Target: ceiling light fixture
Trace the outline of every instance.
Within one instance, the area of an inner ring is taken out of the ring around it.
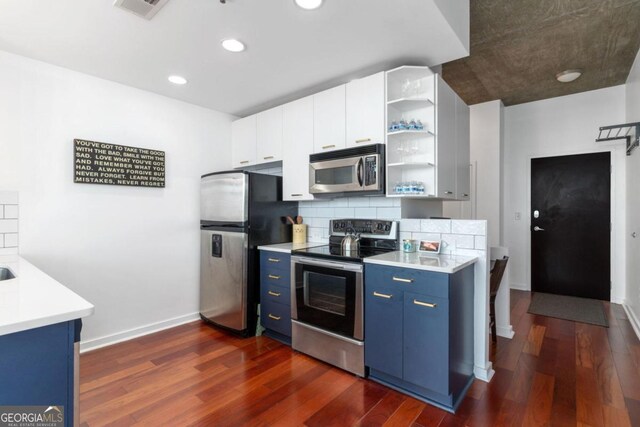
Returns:
[[[184,78],[184,77],[176,75],[172,75],[168,77],[169,82],[170,82],[177,85],[183,85],[187,83],[187,79]]]
[[[582,72],[582,70],[578,69],[573,69],[569,70],[566,70],[561,72],[556,75],[556,79],[560,82],[564,83],[568,83],[573,81],[577,79],[581,76]]]
[[[236,39],[224,39],[221,43],[223,48],[231,52],[241,52],[245,50],[245,46],[243,43]]]
[[[303,9],[308,10],[313,10],[318,8],[322,5],[323,1],[324,0],[294,0],[296,5]]]

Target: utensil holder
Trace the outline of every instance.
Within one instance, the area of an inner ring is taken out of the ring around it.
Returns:
[[[306,243],[307,237],[307,225],[305,224],[294,224],[293,226],[292,224],[293,230],[293,238],[292,242],[295,244],[296,243]]]

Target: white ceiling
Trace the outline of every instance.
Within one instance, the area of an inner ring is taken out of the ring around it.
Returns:
[[[342,83],[354,78],[403,64],[436,65],[468,55],[469,0],[329,0],[317,11],[305,11],[295,6],[292,0],[230,0],[224,5],[217,0],[170,0],[152,20],[148,21],[113,6],[113,0],[2,0],[0,4],[0,49],[217,110],[242,116]],[[235,54],[224,51],[220,46],[220,39],[234,37],[246,43],[247,51]],[[190,81],[186,86],[174,86],[166,80],[169,74],[182,75]]]

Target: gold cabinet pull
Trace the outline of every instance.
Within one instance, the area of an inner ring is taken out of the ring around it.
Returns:
[[[276,321],[281,320],[281,317],[279,316],[275,316],[270,313],[269,312],[268,317]]]
[[[271,262],[277,263],[280,262],[280,259],[272,258],[268,258],[268,261]]]
[[[243,161],[238,162],[241,164],[247,164],[250,162],[247,160]]]
[[[413,283],[414,280],[412,279],[407,279],[393,276],[393,281],[401,282],[406,283]]]
[[[275,157],[273,156],[266,156],[268,157],[263,157],[264,161],[265,160],[273,159]]]
[[[385,294],[374,291],[373,294],[374,296],[383,298],[387,299],[391,299],[392,297],[392,295]]]
[[[271,291],[270,289],[268,292],[268,294],[275,297],[278,297],[282,294],[280,293]]]
[[[268,276],[270,279],[279,280],[281,277],[282,276],[274,275],[269,274]]]
[[[428,303],[416,300],[415,298],[413,301],[414,304],[430,308],[434,308],[438,305],[437,304],[433,303]]]
[[[328,145],[322,146],[322,149],[335,148],[335,144],[331,144],[333,145]]]
[[[354,141],[357,143],[370,142],[371,140],[371,138],[365,138],[363,139],[358,139]]]

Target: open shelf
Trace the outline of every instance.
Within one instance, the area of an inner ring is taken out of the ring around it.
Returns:
[[[401,130],[399,131],[395,131],[387,132],[388,137],[389,136],[402,135],[418,135],[422,134],[426,136],[434,136],[434,133],[428,130]]]
[[[434,103],[431,99],[424,97],[410,97],[408,98],[401,98],[392,100],[387,102],[388,106],[393,108],[402,113],[407,112],[413,111],[418,109],[430,107],[434,105]]]
[[[395,163],[389,163],[388,166],[391,167],[431,167],[435,166],[434,163],[430,162],[399,162]]]

